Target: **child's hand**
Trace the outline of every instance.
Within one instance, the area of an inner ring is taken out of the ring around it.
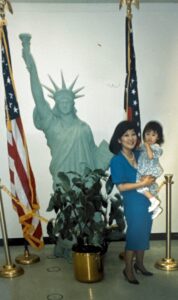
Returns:
[[[144,144],[146,148],[150,148],[150,144],[148,142],[144,142]]]
[[[151,148],[151,144],[147,143],[149,142],[144,142],[144,143],[148,157],[150,160],[153,159],[153,152]]]

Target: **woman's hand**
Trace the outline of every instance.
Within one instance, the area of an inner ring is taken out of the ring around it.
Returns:
[[[155,177],[151,176],[152,175],[148,175],[146,176],[142,176],[140,180],[142,182],[143,186],[143,187],[148,186],[149,186],[155,182]]]
[[[137,190],[135,189],[142,188],[148,186],[149,186],[155,182],[155,177],[151,176],[152,175],[148,175],[146,176],[142,176],[139,182],[131,183],[125,183],[117,185],[118,190],[121,192],[132,190]]]

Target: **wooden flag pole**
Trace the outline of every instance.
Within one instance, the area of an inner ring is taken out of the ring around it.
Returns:
[[[4,246],[6,261],[6,265],[0,268],[0,277],[9,278],[11,278],[19,276],[23,274],[24,272],[24,270],[20,267],[18,266],[17,268],[15,264],[12,264],[11,259],[10,253],[8,245],[7,228],[6,226],[4,210],[2,198],[1,187],[0,189],[0,221],[2,233],[3,238]]]

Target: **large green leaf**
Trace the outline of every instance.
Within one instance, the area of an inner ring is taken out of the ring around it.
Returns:
[[[114,186],[114,183],[113,185],[111,174],[106,182],[106,186],[105,184],[107,194],[109,195],[112,191]]]

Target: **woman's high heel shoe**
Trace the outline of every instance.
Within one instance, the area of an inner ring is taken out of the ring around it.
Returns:
[[[154,274],[150,272],[145,270],[145,271],[139,268],[137,264],[134,264],[134,268],[136,273],[140,273],[139,272],[143,275],[147,276],[151,276]]]
[[[129,283],[134,284],[139,284],[139,281],[136,279],[132,279],[134,280],[129,279],[126,273],[125,268],[123,271],[123,274],[125,278]]]

